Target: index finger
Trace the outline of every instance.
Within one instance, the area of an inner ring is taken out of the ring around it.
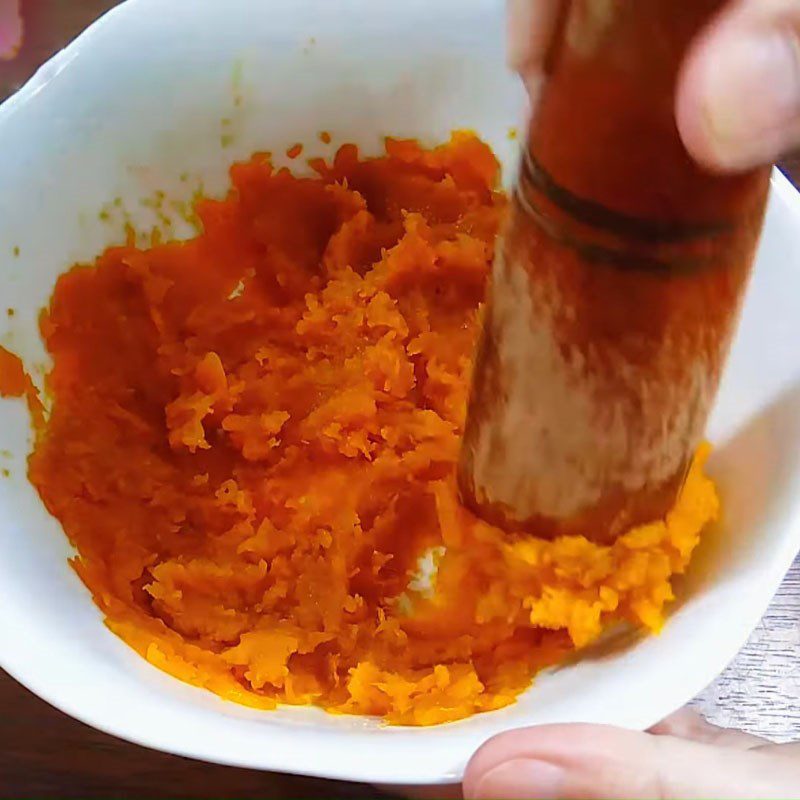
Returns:
[[[549,50],[563,4],[563,0],[507,0],[507,44],[509,66],[524,77],[533,76],[541,71],[543,62]]]

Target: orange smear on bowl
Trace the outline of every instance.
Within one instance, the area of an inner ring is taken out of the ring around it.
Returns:
[[[458,133],[445,145],[427,151],[414,141],[388,140],[382,158],[362,158],[354,146],[341,147],[332,163],[315,161],[318,176],[304,179],[274,168],[264,156],[233,166],[228,197],[196,204],[203,231],[190,241],[111,248],[94,262],[61,276],[41,328],[52,359],[52,413],[30,461],[30,478],[79,551],[73,564],[105,615],[108,626],[156,666],[183,680],[247,705],[316,704],[333,712],[377,715],[393,723],[427,726],[506,706],[529,685],[536,672],[595,641],[607,627],[623,621],[654,632],[661,626],[673,575],[684,571],[704,525],[717,515],[717,496],[698,456],[677,505],[666,519],[632,531],[608,547],[575,536],[552,541],[509,535],[472,516],[458,501],[454,475],[464,420],[473,348],[505,198],[498,190],[499,165],[489,148],[471,134]],[[25,391],[16,363],[1,354],[7,388]]]
[[[290,159],[294,159],[298,157],[302,153],[303,149],[303,145],[301,143],[297,143],[289,147],[286,151],[286,156]]]
[[[40,431],[44,426],[44,409],[37,390],[31,379],[25,370],[23,363],[19,357],[0,346],[0,397],[20,397],[26,400],[35,431]]]
[[[0,397],[23,397],[29,385],[29,379],[25,371],[24,366],[19,357],[0,346]]]

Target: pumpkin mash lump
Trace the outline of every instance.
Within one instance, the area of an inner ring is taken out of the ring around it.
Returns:
[[[685,569],[703,526],[717,515],[717,496],[698,456],[677,504],[666,519],[632,530],[609,547],[576,537],[548,541],[502,532],[475,518],[459,504],[454,477],[480,309],[505,200],[497,188],[499,165],[487,145],[463,132],[444,145],[427,151],[413,141],[387,140],[385,156],[361,160],[355,146],[342,146],[332,163],[313,162],[315,177],[296,177],[261,154],[231,168],[232,188],[225,199],[197,202],[202,233],[188,241],[117,247],[60,277],[41,328],[53,361],[48,387],[53,407],[30,460],[30,478],[78,550],[73,563],[113,631],[157,667],[225,698],[260,708],[313,703],[335,712],[377,715],[392,723],[427,726],[506,706],[529,685],[536,672],[594,641],[607,626],[623,621],[656,632],[672,594],[670,578]],[[25,381],[16,373],[11,383],[22,393]]]

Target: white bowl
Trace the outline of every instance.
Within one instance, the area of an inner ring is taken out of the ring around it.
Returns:
[[[37,330],[37,315],[48,299],[57,275],[76,260],[90,259],[120,234],[120,226],[98,218],[98,210],[120,196],[138,226],[154,223],[153,210],[137,203],[160,188],[171,198],[188,198],[200,179],[208,192],[224,189],[228,163],[260,149],[282,150],[297,140],[319,153],[330,152],[315,137],[321,128],[375,151],[386,133],[440,141],[457,126],[477,129],[508,165],[516,149],[506,135],[522,106],[522,91],[503,65],[502,2],[494,0],[128,0],[47,64],[25,88],[0,107],[0,305],[18,309],[12,320],[0,313],[0,342],[43,370],[47,361]],[[489,736],[511,727],[544,722],[589,721],[643,728],[677,708],[705,686],[737,651],[765,609],[800,543],[800,201],[788,182],[776,173],[765,236],[739,336],[710,431],[718,447],[712,465],[725,497],[725,522],[702,545],[664,634],[609,650],[543,676],[512,708],[431,729],[390,728],[371,720],[294,708],[262,713],[225,702],[157,671],[106,630],[86,590],[66,563],[71,551],[58,523],[48,515],[25,476],[25,458],[30,446],[28,418],[20,401],[0,401],[0,458],[11,473],[0,485],[0,665],[42,698],[84,722],[143,745],[215,762],[350,780],[403,784],[444,783],[458,780],[471,753]]]

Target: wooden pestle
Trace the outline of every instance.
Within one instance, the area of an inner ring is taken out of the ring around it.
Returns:
[[[763,220],[770,176],[766,168],[735,176],[709,175],[685,151],[676,126],[674,108],[678,73],[691,42],[725,0],[568,0],[548,66],[547,80],[530,126],[507,224],[497,252],[476,361],[458,477],[463,500],[473,511],[494,524],[547,537],[579,533],[597,542],[610,542],[630,526],[662,518],[674,503],[707,422],[736,323]]]

